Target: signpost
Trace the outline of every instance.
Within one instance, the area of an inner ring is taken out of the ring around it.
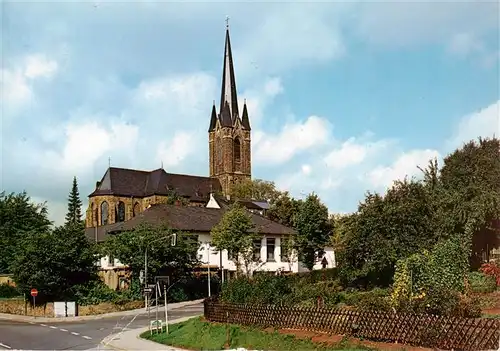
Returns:
[[[35,312],[36,308],[35,301],[36,301],[36,297],[38,294],[38,292],[36,288],[32,288],[30,293],[33,298],[33,305],[34,311],[33,309],[34,313],[33,311],[35,318],[36,316]]]

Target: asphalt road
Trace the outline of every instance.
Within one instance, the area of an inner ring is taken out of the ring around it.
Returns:
[[[93,320],[70,322],[36,323],[37,322],[17,322],[0,319],[0,350],[88,350],[100,348],[105,349],[100,343],[103,339],[111,334],[118,333],[123,330],[130,330],[144,327],[148,325],[148,314],[142,314],[135,316],[112,317]],[[203,313],[203,303],[179,308],[168,312],[169,321],[179,318],[199,315]],[[164,312],[160,305],[158,318],[164,320]],[[156,315],[154,306],[151,309],[151,320],[154,320]]]

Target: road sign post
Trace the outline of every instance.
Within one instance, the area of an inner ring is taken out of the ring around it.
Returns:
[[[33,299],[33,312],[35,319],[36,317],[36,306],[35,301],[36,303],[36,297],[38,294],[38,292],[36,288],[32,288],[30,292],[31,295]]]

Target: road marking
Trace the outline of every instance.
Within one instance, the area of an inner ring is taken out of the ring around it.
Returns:
[[[0,346],[7,349],[11,349],[11,347],[5,344],[1,343],[0,342]]]
[[[81,336],[84,338],[89,340],[92,339],[91,337],[87,336]]]
[[[60,327],[60,331],[67,332],[68,332],[68,330],[61,328]]]
[[[53,326],[49,326],[49,328],[53,329],[57,329],[57,327]]]
[[[75,332],[71,332],[72,335],[77,335],[77,336],[81,334]]]
[[[46,327],[48,325],[44,324],[40,324],[41,326]]]

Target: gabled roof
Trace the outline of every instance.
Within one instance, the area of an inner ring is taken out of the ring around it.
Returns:
[[[117,233],[133,229],[139,225],[145,223],[153,226],[167,224],[171,229],[189,232],[210,232],[213,226],[219,223],[223,215],[228,209],[219,209],[191,206],[179,206],[162,204],[152,206],[137,216],[127,221],[100,227],[97,228],[97,233],[95,228],[86,228],[86,236],[91,240],[95,240],[95,235],[97,234],[97,241],[103,241],[110,234]],[[279,223],[270,220],[260,215],[248,212],[255,227],[256,232],[264,234],[282,235],[293,234],[294,230]]]
[[[109,167],[97,188],[89,197],[101,195],[110,195],[132,197],[144,197],[154,195],[168,195],[174,192],[192,201],[205,202],[209,196],[210,192],[216,192],[221,190],[221,186],[219,180],[215,178],[168,173],[163,169],[158,169],[151,171],[143,171],[139,170]]]
[[[221,208],[227,208],[232,204],[236,202],[240,204],[244,207],[248,209],[263,210],[268,210],[269,208],[269,203],[265,200],[242,199],[231,199],[229,200],[223,197],[215,195],[213,195],[214,198],[217,202]]]

